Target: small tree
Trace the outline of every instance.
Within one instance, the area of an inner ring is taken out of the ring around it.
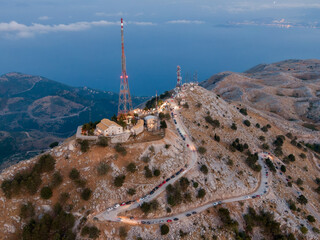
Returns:
[[[147,178],[151,178],[153,176],[152,172],[148,166],[146,166],[144,167],[145,173],[145,177]]]
[[[307,218],[308,221],[312,223],[315,222],[315,218],[311,215],[308,215]]]
[[[120,175],[116,177],[115,177],[114,181],[114,185],[117,187],[121,187],[123,184],[125,179],[125,175]]]
[[[220,135],[219,137],[216,133],[214,136],[214,140],[218,142],[220,142]]]
[[[130,190],[129,188],[127,192],[130,196],[131,194],[131,196],[136,194],[136,190],[134,188],[130,188]]]
[[[60,172],[58,172],[58,171],[54,173],[53,176],[52,182],[51,186],[54,188],[58,186],[63,182],[63,178]]]
[[[308,202],[308,201],[304,195],[300,195],[297,199],[297,200],[300,204],[304,204],[305,206]]]
[[[248,116],[247,112],[247,109],[245,108],[241,108],[240,111],[240,113],[246,116],[247,114]]]
[[[166,224],[162,224],[164,225],[161,225],[160,229],[161,231],[161,235],[165,235],[169,233],[169,228]]]
[[[69,173],[69,178],[73,180],[79,179],[80,177],[80,173],[76,168],[72,168],[72,169]]]
[[[132,162],[128,164],[126,168],[127,170],[128,171],[132,173],[134,173],[136,171],[136,167],[135,163]]]
[[[99,176],[105,175],[109,172],[110,168],[110,166],[108,164],[104,162],[100,162],[97,167],[97,172]]]
[[[160,170],[159,169],[155,169],[153,172],[153,175],[157,177],[158,176],[160,175]]]
[[[281,165],[280,169],[284,174],[286,171],[286,167],[283,165]]]
[[[296,185],[300,185],[299,186],[303,184],[303,180],[300,178],[298,178],[296,183],[298,184]]]
[[[40,194],[41,198],[46,199],[50,199],[52,196],[52,191],[50,187],[48,186],[44,187],[41,189],[41,190]]]
[[[80,144],[80,148],[83,153],[87,152],[89,149],[89,141],[87,140],[79,140],[78,143]]]
[[[205,147],[201,146],[198,148],[198,152],[201,154],[205,154],[206,152],[207,151]]]
[[[304,226],[303,225],[300,229],[300,231],[304,234],[306,234],[308,231],[308,229]]]
[[[243,121],[244,125],[247,125],[245,126],[250,127],[251,124],[249,120],[245,120]]]
[[[100,136],[97,143],[98,145],[104,147],[108,146],[108,138],[104,136]]]
[[[25,204],[22,204],[20,210],[20,217],[23,219],[25,219],[33,217],[35,214],[35,210],[33,205],[30,201]]]
[[[197,198],[202,198],[206,195],[206,191],[205,190],[201,188],[202,189],[199,189],[197,194]]]
[[[90,199],[92,192],[90,188],[86,188],[82,191],[81,196],[81,198],[86,201],[88,201]]]
[[[231,127],[232,130],[237,130],[237,126],[234,122]]]
[[[208,170],[207,166],[203,164],[200,168],[200,171],[205,174],[208,174]]]
[[[120,153],[121,155],[125,156],[127,153],[126,149],[119,143],[117,144],[116,144],[115,148],[116,152]]]

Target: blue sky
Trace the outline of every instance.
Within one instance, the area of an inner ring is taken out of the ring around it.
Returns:
[[[181,65],[183,78],[188,71],[190,77],[196,70],[201,81],[220,71],[243,71],[260,63],[269,63],[290,58],[319,58],[320,54],[319,42],[320,38],[320,2],[313,0],[284,0],[280,1],[258,0],[227,0],[223,1],[211,0],[163,0],[159,1],[149,0],[119,0],[115,1],[97,0],[88,1],[80,0],[63,1],[59,0],[0,0],[0,74],[15,71],[44,76],[74,86],[85,86],[118,92],[119,88],[119,77],[121,73],[120,18],[125,18],[125,43],[129,81],[132,95],[154,95],[155,91],[161,92],[174,86],[176,78],[176,66]]]

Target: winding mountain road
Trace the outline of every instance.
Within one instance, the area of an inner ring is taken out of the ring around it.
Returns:
[[[188,164],[161,183],[148,194],[141,198],[140,199],[117,204],[94,216],[93,220],[102,221],[107,221],[122,222],[130,224],[157,224],[167,222],[177,221],[203,211],[213,206],[220,205],[218,204],[233,202],[247,200],[253,198],[259,197],[267,192],[268,186],[267,180],[268,178],[268,171],[262,159],[268,156],[264,153],[259,154],[259,163],[262,167],[260,184],[255,192],[249,194],[207,203],[201,206],[170,216],[151,219],[141,219],[117,216],[122,212],[134,209],[140,206],[145,202],[148,202],[154,199],[164,191],[169,184],[172,184],[183,176],[196,165],[198,157],[197,150],[181,119],[179,117],[179,108],[174,100],[170,98],[170,104],[173,109],[172,113],[178,133],[184,141],[190,152],[190,158]]]

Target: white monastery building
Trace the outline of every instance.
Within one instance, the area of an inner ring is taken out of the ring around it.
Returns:
[[[102,119],[100,123],[96,126],[95,134],[98,135],[111,136],[121,134],[123,133],[123,127],[118,124],[117,123],[112,121],[108,119]]]

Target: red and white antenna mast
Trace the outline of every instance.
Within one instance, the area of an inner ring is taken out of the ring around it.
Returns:
[[[120,77],[120,90],[118,108],[118,115],[122,114],[126,114],[130,111],[132,110],[132,102],[129,89],[128,78],[126,71],[126,60],[124,50],[124,37],[123,24],[123,20],[121,17],[121,43],[122,55],[121,59],[122,69],[122,73]]]
[[[179,65],[177,67],[177,81],[176,88],[181,88],[181,83],[182,79],[181,74],[181,69]]]

